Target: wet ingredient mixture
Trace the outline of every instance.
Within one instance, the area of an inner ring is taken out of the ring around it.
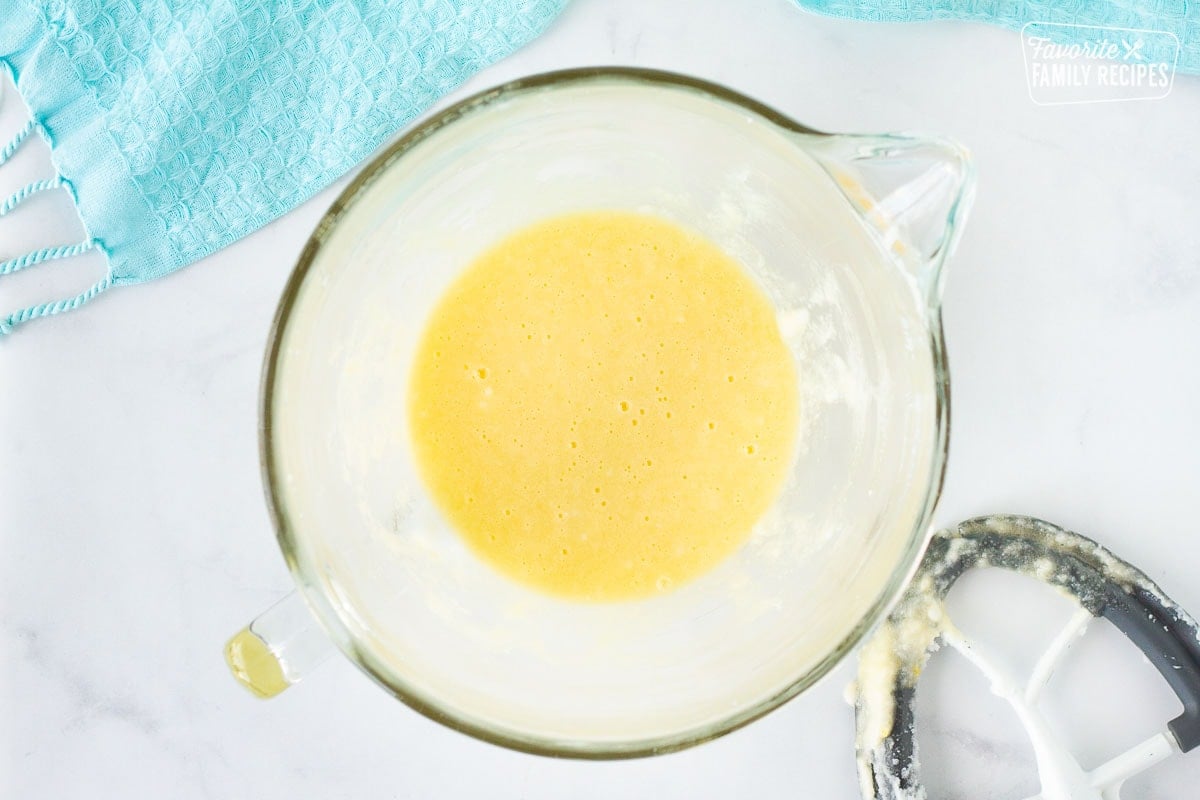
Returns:
[[[436,503],[473,550],[496,569],[518,581],[559,596],[591,601],[636,599],[667,591],[709,571],[741,546],[781,489],[793,455],[798,416],[798,379],[794,359],[781,338],[772,304],[738,263],[702,236],[653,215],[597,211],[548,219],[511,235],[482,254],[451,287],[432,313],[418,348],[408,397],[410,430],[420,472]]]

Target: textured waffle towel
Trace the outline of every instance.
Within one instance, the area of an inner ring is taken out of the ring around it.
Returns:
[[[565,0],[0,0],[0,57],[31,110],[31,122],[0,150],[0,165],[36,130],[49,141],[58,176],[31,184],[0,204],[0,218],[34,192],[61,188],[71,193],[89,236],[83,243],[14,256],[0,250],[0,275],[96,248],[107,256],[108,275],[78,296],[0,316],[0,334],[29,319],[75,308],[111,286],[138,283],[167,274],[228,245],[289,210],[350,169],[399,128],[475,72],[532,39],[555,17]]]
[[[1081,26],[1076,30],[1065,28],[1051,28],[1051,36],[1065,44],[1084,43],[1094,37],[1086,29],[1093,27],[1174,33],[1171,52],[1146,54],[1163,56],[1166,61],[1174,61],[1174,42],[1178,43],[1177,71],[1200,74],[1200,3],[1195,0],[795,0],[805,9],[825,15],[868,21],[891,22],[918,22],[938,20],[959,20],[989,23],[1016,30],[1028,23],[1050,23],[1056,26]]]
[[[6,252],[0,237],[0,275],[94,249],[105,253],[108,272],[99,282],[73,297],[0,315],[0,335],[27,320],[76,308],[112,286],[138,283],[167,274],[229,244],[289,210],[354,166],[390,135],[467,77],[533,38],[553,19],[567,0],[0,0],[0,57],[31,110],[31,122],[0,148],[1,166],[34,131],[48,139],[58,175],[32,183],[0,202],[0,219],[29,196],[46,189],[70,191],[89,236],[83,242],[21,254]],[[977,20],[1017,28],[1026,22],[1070,23],[1170,31],[1180,40],[1178,70],[1200,72],[1200,1],[1181,0],[797,0],[803,7],[819,13],[874,21]]]

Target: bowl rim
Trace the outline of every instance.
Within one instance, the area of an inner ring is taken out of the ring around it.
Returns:
[[[278,487],[279,470],[273,451],[273,404],[278,364],[288,323],[306,278],[324,242],[358,198],[394,162],[445,127],[497,101],[532,91],[614,81],[693,91],[714,101],[733,104],[787,131],[817,136],[831,136],[796,122],[775,109],[721,85],[680,73],[634,67],[585,67],[542,73],[513,80],[471,95],[419,123],[376,156],[342,190],[314,228],[285,285],[269,332],[262,366],[259,401],[259,455],[267,507],[281,552],[306,604],[327,635],[350,661],[396,698],[429,719],[483,741],[531,754],[597,760],[636,758],[674,752],[724,736],[769,713],[826,677],[878,624],[912,578],[932,531],[931,518],[943,487],[948,450],[950,393],[940,309],[935,305],[927,309],[935,389],[935,450],[921,511],[894,570],[881,592],[850,632],[821,659],[775,693],[708,723],[664,735],[626,740],[564,739],[500,727],[446,706],[413,687],[355,641],[319,580],[299,554],[301,549]]]

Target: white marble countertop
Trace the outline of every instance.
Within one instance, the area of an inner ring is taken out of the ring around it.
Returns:
[[[257,465],[256,418],[260,358],[276,300],[306,236],[334,194],[331,189],[261,232],[168,279],[111,294],[66,318],[31,324],[0,344],[0,432],[0,796],[28,798],[537,798],[856,797],[851,711],[841,698],[851,665],[781,710],[721,740],[679,754],[620,764],[559,761],[508,752],[445,729],[394,702],[345,662],[332,663],[274,702],[257,702],[229,679],[220,654],[225,638],[291,587],[268,524]],[[978,158],[978,199],[949,276],[944,310],[953,376],[952,453],[938,523],[990,512],[1033,513],[1098,538],[1151,575],[1184,606],[1200,613],[1200,544],[1194,510],[1200,475],[1200,227],[1199,79],[1180,78],[1169,98],[1150,102],[1040,107],[1027,95],[1019,37],[1012,32],[969,24],[867,25],[810,16],[783,0],[673,4],[617,0],[576,0],[543,38],[463,87],[456,97],[517,75],[581,64],[638,64],[687,72],[736,87],[819,129],[850,131],[927,130],[953,135]],[[938,684],[923,696],[926,777],[935,796],[976,798],[1035,792],[1028,750],[1007,712],[980,681],[960,704],[958,688]],[[1079,754],[1091,763],[1162,728],[1176,707],[1157,677],[1110,631],[1082,654],[1073,678]],[[0,280],[0,306],[55,296],[95,279],[99,265],[86,257]],[[73,233],[67,204],[47,195],[0,221],[0,255],[8,257],[38,237]],[[1200,755],[1175,757],[1146,775],[1126,796],[1151,799],[1191,797],[1200,774]],[[1025,595],[963,602],[983,618],[1043,620]],[[32,176],[46,164],[40,144],[26,147],[12,174]],[[20,104],[7,102],[0,117],[0,133],[16,128]],[[977,717],[973,726],[953,718],[965,708]],[[4,192],[18,181],[0,172]]]

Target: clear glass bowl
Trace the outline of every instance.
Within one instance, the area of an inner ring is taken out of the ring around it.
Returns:
[[[947,443],[948,387],[939,313],[940,268],[966,207],[971,172],[964,150],[944,140],[889,136],[834,136],[817,133],[727,89],[667,73],[612,68],[568,71],[525,79],[476,95],[421,124],[366,168],[334,204],[314,232],[286,289],[268,347],[262,395],[262,452],[267,492],[280,544],[304,600],[287,601],[251,624],[232,658],[247,684],[264,658],[285,687],[316,661],[326,637],[381,686],[426,715],[482,739],[536,753],[604,758],[653,754],[715,738],[761,715],[815,683],[852,649],[900,591],[919,559],[942,478]],[[437,511],[416,473],[406,427],[406,388],[415,347],[428,315],[450,282],[483,249],[513,230],[550,215],[601,207],[651,212],[695,228],[740,259],[777,307],[781,330],[798,363],[802,409],[797,457],[780,498],[742,549],[709,574],[660,597],[624,603],[582,604],[540,594],[499,575],[473,555]]]

